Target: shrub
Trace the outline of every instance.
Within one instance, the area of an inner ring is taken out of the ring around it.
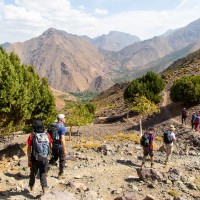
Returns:
[[[133,80],[125,90],[124,93],[124,98],[126,101],[133,102],[136,95],[137,94],[144,96],[149,100],[155,102],[153,103],[157,103],[160,102],[161,98],[162,97],[158,94],[163,90],[164,86],[164,82],[163,79],[153,72],[149,71],[147,74],[140,78]]]
[[[171,88],[170,89],[170,97],[173,102],[181,102],[190,104],[191,103],[199,103],[200,99],[200,77],[198,76],[184,76],[180,78],[176,80],[175,80]]]

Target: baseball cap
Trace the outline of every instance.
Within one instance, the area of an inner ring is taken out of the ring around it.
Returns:
[[[59,119],[61,119],[65,118],[65,115],[64,114],[60,114],[56,117]]]
[[[150,131],[154,131],[154,127],[149,127],[148,130]]]

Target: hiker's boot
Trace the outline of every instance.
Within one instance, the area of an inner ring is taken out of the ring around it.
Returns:
[[[46,189],[48,188],[42,187],[42,191],[44,195],[46,193]]]
[[[28,186],[30,187],[30,191],[33,192],[34,190],[34,185],[32,186]]]
[[[58,177],[59,180],[66,178],[65,177],[64,173],[62,172],[63,173],[59,172]]]

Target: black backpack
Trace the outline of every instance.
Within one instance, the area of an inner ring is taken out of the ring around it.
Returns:
[[[167,130],[169,131],[165,131],[163,135],[164,143],[169,144],[173,142],[172,138],[171,137],[171,131]]]
[[[58,128],[57,123],[51,123],[53,124],[49,124],[51,125],[49,126],[47,131],[50,135],[53,141],[55,142],[55,141],[59,139],[57,138],[56,137],[58,132]]]
[[[151,140],[152,134],[150,134],[144,133],[141,138],[140,140],[140,144],[144,147],[149,147],[151,144]]]

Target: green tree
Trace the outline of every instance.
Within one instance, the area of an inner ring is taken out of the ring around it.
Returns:
[[[160,93],[163,89],[164,87],[164,83],[163,79],[153,72],[149,71],[147,74],[140,78],[133,80],[125,90],[124,93],[124,97],[125,101],[130,102],[128,103],[133,102],[136,95],[137,94],[144,96],[151,101],[152,101],[156,103],[160,102],[161,98]]]
[[[2,133],[6,133],[17,130],[22,130],[26,126],[30,125],[34,119],[38,118],[42,119],[46,123],[50,123],[56,114],[56,110],[55,103],[54,99],[48,87],[47,80],[45,79],[41,79],[35,72],[33,66],[29,66],[20,64],[20,60],[16,54],[12,53],[8,54],[4,49],[0,47],[0,126]]]
[[[144,96],[142,96],[138,94],[136,94],[135,97],[134,101],[131,105],[131,110],[139,114],[140,116],[139,125],[140,123],[140,131],[142,136],[142,121],[143,115],[151,115],[155,113],[159,113],[160,111],[159,107],[154,103],[150,101]]]
[[[199,103],[200,101],[200,77],[198,76],[189,76],[185,75],[185,76],[175,80],[171,88],[170,89],[170,97],[173,102],[182,102],[187,104],[194,103]]]
[[[68,115],[67,119],[67,123],[70,127],[69,136],[69,140],[71,140],[71,134],[73,125],[74,126],[78,126],[78,130],[77,132],[79,135],[79,130],[80,126],[87,125],[88,125],[94,121],[94,106],[93,108],[92,104],[84,104],[80,103],[73,107]]]

